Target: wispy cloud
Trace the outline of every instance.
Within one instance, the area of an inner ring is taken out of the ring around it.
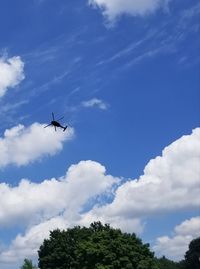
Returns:
[[[108,106],[105,102],[100,99],[96,98],[92,98],[92,99],[85,101],[82,102],[82,106],[88,108],[94,107],[98,107],[100,109],[105,110],[109,107]]]
[[[4,115],[8,113],[8,112],[11,113],[20,107],[30,102],[27,100],[22,100],[20,101],[19,101],[15,103],[6,103],[1,107],[0,108],[0,115]]]
[[[147,33],[146,37],[141,39],[142,40],[136,41],[135,41],[130,44],[126,47],[120,50],[110,57],[97,63],[97,67],[99,65],[106,64],[110,63],[114,61],[122,58],[125,57],[129,56],[131,54],[138,48],[143,44],[154,36],[156,36],[155,35],[157,31],[153,31],[151,29],[149,33]]]
[[[173,54],[177,56],[177,62],[179,62],[178,58],[179,59],[188,59],[188,61],[181,62],[185,65],[187,64],[189,66],[193,63],[199,62],[200,58],[193,55],[194,47],[197,47],[197,35],[200,28],[200,24],[198,19],[200,12],[200,5],[196,4],[188,9],[181,10],[175,17],[169,14],[163,22],[153,28],[144,28],[142,37],[140,39],[136,39],[130,40],[129,44],[116,51],[111,54],[103,56],[96,64],[97,67],[101,67],[115,63],[120,64],[119,70],[123,70],[131,67],[142,62],[146,59],[154,58],[159,55],[166,55]],[[182,46],[187,39],[190,38],[190,42],[187,44],[193,44],[193,49],[187,49],[187,56],[185,49],[182,49]],[[193,38],[192,43],[191,42],[191,38]],[[192,33],[195,36],[191,36]]]

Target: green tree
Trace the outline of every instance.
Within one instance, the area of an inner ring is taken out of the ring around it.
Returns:
[[[21,269],[37,269],[37,267],[33,265],[31,260],[27,259],[26,260],[25,258],[24,263],[21,267]]]
[[[172,261],[168,259],[164,256],[161,258],[157,259],[157,264],[158,262],[159,269],[181,269],[180,263]]]
[[[157,264],[159,268],[160,269],[200,269],[200,236],[199,238],[192,240],[189,245],[189,249],[185,254],[185,259],[179,262],[175,262],[168,259],[163,256],[162,258],[158,259],[157,260]]]
[[[199,269],[200,267],[200,237],[198,237],[190,242],[189,246],[189,250],[186,252],[185,257],[185,268],[188,269]]]
[[[143,244],[141,240],[137,238],[135,234],[122,233],[119,229],[112,228],[108,225],[103,225],[99,222],[95,222],[88,228],[80,228],[79,226],[72,229],[68,229],[65,231],[55,230],[50,233],[50,238],[45,240],[38,251],[39,257],[39,265],[40,269],[108,269],[159,269],[153,254],[149,249],[149,244]]]

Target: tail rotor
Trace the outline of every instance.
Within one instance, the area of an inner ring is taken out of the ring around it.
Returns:
[[[67,126],[66,125],[63,129],[63,132],[69,127]]]

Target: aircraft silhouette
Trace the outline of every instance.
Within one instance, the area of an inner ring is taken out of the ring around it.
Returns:
[[[59,121],[60,120],[64,118],[65,117],[62,117],[57,120],[55,120],[54,114],[52,111],[52,119],[53,119],[50,124],[46,125],[44,128],[51,126],[54,126],[56,132],[56,127],[62,128],[63,129],[63,133],[67,128],[69,126],[65,126],[65,127],[60,124]]]

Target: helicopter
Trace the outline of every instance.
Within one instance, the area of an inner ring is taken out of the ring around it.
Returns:
[[[63,129],[63,133],[67,128],[69,126],[65,126],[65,127],[60,124],[59,121],[60,120],[64,118],[65,117],[62,117],[57,120],[55,120],[54,114],[52,111],[52,119],[53,119],[50,124],[46,125],[44,128],[51,126],[54,126],[56,132],[56,127],[62,128]]]

